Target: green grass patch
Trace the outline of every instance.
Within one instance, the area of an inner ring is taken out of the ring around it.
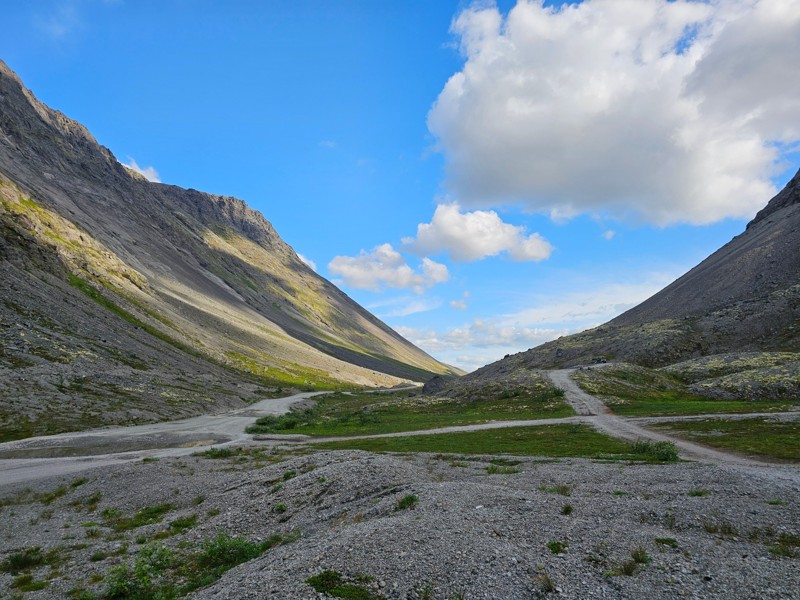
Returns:
[[[134,562],[120,565],[111,569],[104,579],[104,599],[166,600],[185,596],[198,589],[211,584],[236,565],[255,559],[272,547],[297,540],[297,535],[286,536],[274,535],[262,542],[255,542],[242,537],[235,537],[222,534],[206,541],[191,551],[178,551],[159,544],[149,544],[138,553]]]
[[[659,462],[653,455],[636,453],[634,445],[597,432],[589,425],[564,424],[527,427],[513,427],[478,431],[443,434],[405,436],[386,438],[342,440],[315,444],[315,447],[334,450],[343,449],[357,449],[376,452],[413,452],[487,454],[505,454],[522,456],[576,457],[617,460],[630,460],[648,462]]]
[[[103,516],[106,520],[105,525],[118,532],[126,531],[144,526],[161,522],[166,514],[175,508],[170,503],[161,503],[156,505],[143,508],[132,516],[128,517],[124,516],[118,510],[110,509],[103,510]]]
[[[395,506],[395,510],[397,511],[414,508],[418,503],[419,499],[417,495],[413,494],[409,494],[398,500]]]
[[[573,412],[563,399],[563,392],[554,388],[546,388],[535,393],[507,398],[498,397],[470,401],[459,399],[410,396],[408,391],[382,394],[360,393],[336,393],[316,398],[316,406],[305,410],[294,411],[282,416],[268,416],[258,419],[255,424],[247,428],[247,433],[293,433],[317,436],[339,436],[387,433],[431,429],[440,427],[466,425],[501,420],[521,420],[572,416]]]
[[[708,414],[736,414],[758,412],[772,412],[790,410],[797,401],[765,400],[753,401],[712,399],[689,392],[685,383],[675,375],[639,366],[626,365],[619,367],[610,367],[602,369],[576,371],[574,379],[585,392],[605,398],[607,405],[614,413],[625,416],[662,416]]]
[[[324,570],[316,575],[309,577],[305,582],[317,592],[336,598],[341,598],[347,600],[377,600],[384,597],[373,593],[358,581],[348,581],[341,573],[331,570]]]
[[[761,418],[748,418],[735,420],[713,419],[704,419],[699,421],[673,422],[653,424],[650,427],[712,447],[767,458],[793,462],[800,461],[800,421],[777,421]]]

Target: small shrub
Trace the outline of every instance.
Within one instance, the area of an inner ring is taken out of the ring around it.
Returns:
[[[663,537],[655,538],[655,542],[658,544],[670,547],[671,548],[677,548],[678,546],[677,540],[673,538]]]
[[[418,496],[414,494],[408,494],[396,502],[395,511],[414,508],[417,504],[419,500]]]
[[[548,493],[553,493],[565,496],[570,496],[572,488],[566,484],[560,484],[552,486],[547,486],[543,484],[539,486],[539,490]]]
[[[281,502],[281,503],[276,504],[273,509],[274,513],[282,514],[286,512],[288,508],[286,504]]]
[[[711,492],[710,490],[706,489],[694,489],[696,490],[691,490],[688,492],[688,496],[693,497],[702,497],[710,494]]]
[[[35,581],[32,574],[28,573],[20,575],[13,580],[12,587],[19,590],[24,593],[43,589],[49,585],[49,582],[45,581]]]
[[[170,528],[179,532],[183,532],[196,526],[198,517],[194,514],[182,517],[175,519],[169,523]]]
[[[327,593],[342,583],[342,577],[341,573],[331,570],[324,570],[316,575],[309,577],[306,581],[314,590],[320,593]]]
[[[637,547],[632,550],[630,554],[632,558],[636,563],[641,564],[646,564],[651,562],[651,558],[643,547]]]
[[[788,503],[780,499],[772,499],[765,502],[769,505],[776,506],[784,506]]]
[[[547,573],[543,572],[537,574],[533,577],[534,581],[539,589],[544,593],[551,593],[555,591],[556,587],[554,582],[550,576]]]
[[[561,509],[561,514],[567,516],[572,514],[573,512],[573,506],[570,504],[565,504]]]
[[[13,574],[17,574],[23,571],[38,567],[46,564],[46,560],[45,556],[41,551],[41,547],[32,547],[10,554],[0,565],[0,571],[7,572]]]
[[[655,462],[677,462],[679,459],[677,448],[673,442],[665,441],[637,440],[633,445],[633,453],[644,456],[648,461]]]
[[[564,541],[560,541],[552,540],[547,543],[547,546],[551,553],[556,555],[561,554],[565,551],[569,544]]]
[[[623,562],[619,564],[618,569],[619,574],[627,576],[633,576],[636,572],[638,563],[632,559]]]
[[[287,481],[295,477],[296,477],[297,474],[295,470],[288,470],[282,474],[284,475],[282,476],[284,481]]]

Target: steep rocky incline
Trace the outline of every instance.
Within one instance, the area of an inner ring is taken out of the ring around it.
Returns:
[[[127,169],[81,125],[39,102],[0,60],[0,280],[3,292],[0,302],[0,437],[13,416],[31,424],[27,433],[129,420],[148,420],[200,413],[214,404],[233,405],[280,386],[336,385],[342,382],[361,385],[392,385],[408,379],[420,381],[452,370],[419,350],[306,266],[263,216],[240,200],[149,182]]]
[[[686,274],[649,299],[609,322],[593,329],[559,339],[504,359],[470,374],[469,379],[488,381],[505,377],[507,372],[533,368],[558,368],[578,365],[600,360],[629,362],[652,367],[659,367],[691,358],[733,352],[774,351],[800,352],[800,171],[747,226],[746,230]]]

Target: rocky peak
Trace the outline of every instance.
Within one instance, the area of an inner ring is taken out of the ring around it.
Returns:
[[[789,206],[796,205],[800,205],[800,169],[789,183],[761,210],[747,226],[749,228],[765,219],[780,210]]]

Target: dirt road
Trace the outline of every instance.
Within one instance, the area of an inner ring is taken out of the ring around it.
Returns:
[[[260,416],[285,414],[293,406],[323,392],[307,392],[283,398],[263,400],[249,406],[219,415],[206,415],[182,420],[127,427],[117,427],[31,438],[0,444],[0,486],[55,475],[72,473],[99,466],[123,463],[148,457],[179,456],[196,452],[198,447],[242,443],[252,438],[244,429]]]
[[[595,428],[609,435],[631,441],[642,439],[657,441],[668,441],[675,444],[682,458],[710,462],[717,464],[727,464],[745,466],[766,466],[770,464],[711,449],[676,437],[669,436],[647,429],[636,422],[613,414],[600,399],[583,391],[571,377],[575,369],[543,371],[554,385],[564,390],[566,400],[579,415],[584,415]]]

